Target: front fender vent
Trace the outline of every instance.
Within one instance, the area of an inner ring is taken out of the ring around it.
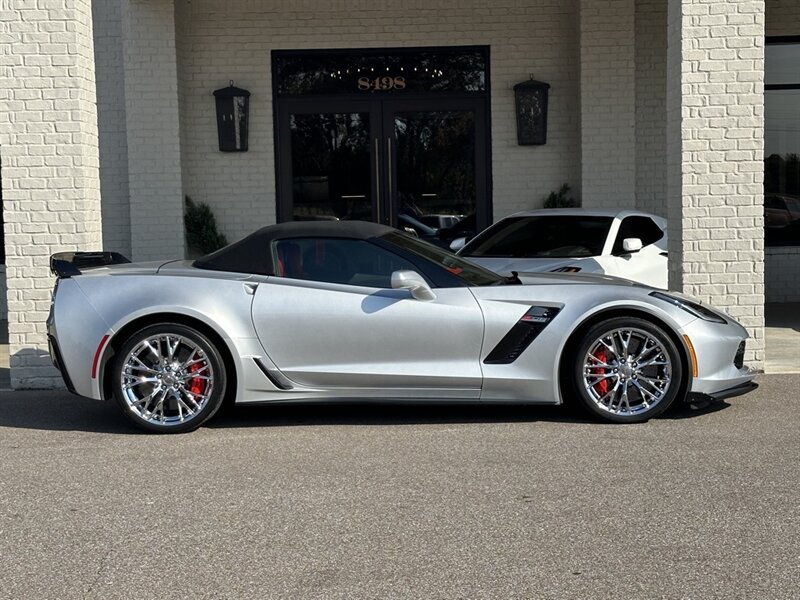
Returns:
[[[560,312],[561,308],[536,306],[530,308],[503,338],[484,360],[484,364],[509,364],[514,362],[556,316]]]

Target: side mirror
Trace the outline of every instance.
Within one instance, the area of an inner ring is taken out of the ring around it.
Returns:
[[[400,270],[392,273],[391,280],[391,285],[393,289],[405,289],[409,290],[414,298],[418,300],[429,301],[434,300],[436,296],[428,284],[420,274],[411,270]]]
[[[623,240],[623,250],[627,253],[633,253],[637,252],[641,250],[643,246],[641,239],[637,238],[627,238]]]
[[[466,245],[467,239],[466,237],[459,237],[452,241],[450,245],[450,250],[454,252],[458,252],[460,250]]]

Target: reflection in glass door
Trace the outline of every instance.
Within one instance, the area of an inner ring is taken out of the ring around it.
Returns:
[[[391,187],[390,194],[394,204],[393,209],[399,228],[411,230],[421,238],[436,238],[439,229],[451,227],[476,212],[476,199],[475,112],[468,110],[419,110],[392,113],[392,121],[395,152],[393,171],[396,175]]]
[[[289,122],[291,150],[292,216],[293,220],[373,220],[373,208],[370,130],[370,115],[366,113],[314,113],[310,114],[290,114]]]
[[[454,100],[450,98],[391,100],[376,97],[359,101],[295,100],[277,115],[280,144],[278,155],[280,220],[371,220],[396,227],[445,247],[456,237],[473,234],[478,225],[487,221],[486,134],[482,101],[469,99]]]

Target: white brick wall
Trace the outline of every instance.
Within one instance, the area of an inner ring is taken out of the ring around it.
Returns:
[[[181,68],[182,145],[185,192],[198,201],[208,202],[231,241],[275,220],[275,177],[270,50],[275,49],[460,45],[491,45],[492,172],[495,219],[517,210],[541,206],[541,198],[567,181],[577,190],[580,173],[579,101],[578,96],[578,44],[574,2],[558,0],[506,0],[490,3],[474,0],[448,0],[434,3],[417,0],[255,1],[177,0],[178,58]],[[250,150],[246,153],[219,153],[212,90],[225,86],[230,79],[251,92]],[[527,79],[530,73],[551,84],[548,141],[541,147],[519,147],[516,142],[513,84]]]
[[[636,203],[635,82],[635,19],[634,0],[580,0],[581,137],[582,189],[583,205],[587,207],[634,208]]]
[[[125,81],[125,111],[127,134],[128,173],[130,202],[131,251],[134,260],[150,260],[184,256],[183,197],[181,177],[180,137],[175,37],[174,10],[173,0],[126,0],[123,5],[123,25]]]
[[[131,252],[130,210],[128,181],[128,164],[122,33],[122,2],[118,0],[92,0],[97,91],[100,168],[100,181],[102,202],[103,242],[105,249],[121,252],[128,257]]]
[[[101,246],[97,134],[91,11],[89,0],[49,0],[4,2],[0,3],[0,143],[2,149],[2,167],[12,387],[47,387],[60,385],[60,380],[47,355],[45,324],[53,281],[48,268],[49,255],[57,250],[97,249]]]
[[[800,302],[800,246],[794,247],[767,247],[765,253],[766,296],[768,302]]]
[[[751,335],[747,358],[754,366],[763,368],[764,352],[763,143],[763,108],[764,0],[669,0],[668,31],[668,203],[670,246],[670,287],[698,297],[726,310],[748,328]]]

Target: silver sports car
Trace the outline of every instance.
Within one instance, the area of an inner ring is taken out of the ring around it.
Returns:
[[[556,404],[574,398],[594,415],[615,422],[640,422],[659,414],[675,401],[696,395],[723,399],[752,390],[752,372],[743,365],[746,331],[729,316],[689,298],[610,277],[547,273],[503,277],[395,229],[364,222],[297,222],[268,227],[199,260],[132,264],[115,253],[60,253],[50,259],[57,278],[48,325],[51,355],[68,388],[81,396],[113,400],[133,423],[151,432],[186,432],[210,419],[226,399],[241,403],[358,400]]]

